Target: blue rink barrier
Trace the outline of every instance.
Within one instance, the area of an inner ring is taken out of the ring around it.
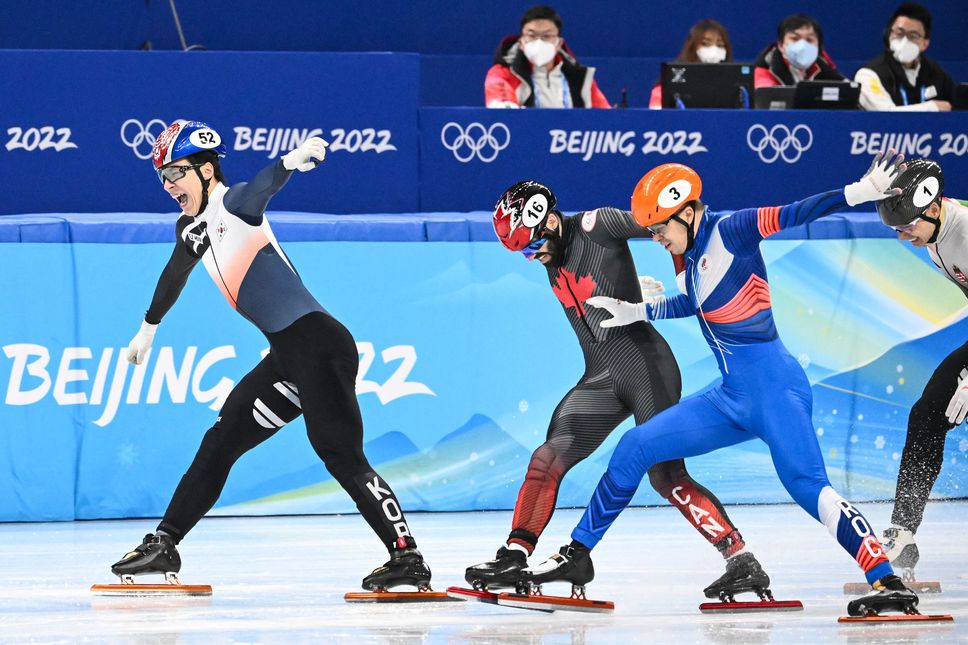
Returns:
[[[0,279],[7,314],[0,321],[0,520],[51,520],[159,516],[232,386],[259,361],[266,339],[226,305],[203,271],[197,271],[160,327],[151,353],[142,367],[128,365],[122,352],[137,329],[173,242],[174,214],[122,213],[0,216]],[[274,213],[269,216],[290,257],[314,295],[355,334],[361,362],[356,388],[365,419],[365,453],[410,510],[511,509],[532,451],[543,440],[552,409],[583,372],[581,353],[542,268],[506,251],[493,240],[488,212],[419,215],[351,216]],[[833,216],[764,243],[775,313],[785,344],[804,366],[814,388],[814,421],[833,484],[854,500],[892,498],[908,410],[937,364],[965,339],[965,298],[932,267],[926,255],[898,242],[868,213]],[[297,421],[238,461],[214,514],[353,513],[353,503],[324,470]],[[727,502],[788,502],[763,444],[750,442],[690,461],[690,472]],[[718,380],[718,370],[694,320],[657,322],[678,358],[687,396]],[[627,421],[590,458],[571,471],[562,486],[559,505],[585,505]],[[962,497],[968,482],[968,434],[962,425],[948,433],[944,467],[934,493]],[[631,242],[639,273],[657,277],[675,291],[669,255],[650,241]],[[543,354],[540,366],[522,363],[535,329],[555,352]],[[889,268],[920,288],[915,298],[884,277]],[[647,485],[635,497],[636,504],[663,503]]]
[[[704,179],[704,199],[716,209],[791,202],[803,195],[841,186],[861,176],[874,153],[892,145],[909,155],[936,158],[945,169],[949,195],[968,195],[968,113],[888,113],[738,110],[487,110],[483,108],[420,107],[421,59],[417,54],[377,53],[366,54],[233,52],[85,52],[0,50],[0,86],[15,88],[17,100],[5,102],[0,119],[0,186],[6,187],[0,213],[162,212],[174,204],[159,186],[148,159],[154,140],[174,118],[204,118],[221,134],[228,151],[222,166],[230,183],[243,182],[312,135],[330,140],[326,163],[308,176],[298,172],[271,204],[277,210],[338,213],[403,213],[489,210],[506,187],[527,176],[552,185],[566,211],[629,203],[630,190],[647,169],[672,160],[694,166]]]

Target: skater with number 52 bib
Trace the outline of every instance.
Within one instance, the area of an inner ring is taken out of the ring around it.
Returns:
[[[227,186],[219,162],[226,149],[218,133],[204,122],[177,120],[157,139],[152,152],[153,164],[164,189],[183,210],[176,223],[177,239],[171,258],[165,266],[140,329],[128,347],[128,361],[140,365],[147,357],[159,323],[175,302],[195,265],[201,260],[231,306],[263,332],[271,349],[262,361],[237,384],[227,398],[213,427],[206,432],[191,466],[178,485],[156,533],[145,536],[144,541],[110,568],[128,584],[141,574],[162,573],[174,584],[181,564],[176,546],[217,501],[231,468],[239,457],[303,414],[310,443],[331,474],[349,495],[391,556],[388,562],[363,579],[363,589],[379,592],[403,584],[429,590],[431,573],[418,550],[392,488],[370,466],[362,450],[363,424],[355,392],[359,356],[352,334],[310,294],[275,238],[264,213],[270,198],[287,183],[294,171],[309,172],[325,159],[327,142],[314,136],[258,173],[251,182]]]

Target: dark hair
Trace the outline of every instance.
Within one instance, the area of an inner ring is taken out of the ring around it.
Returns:
[[[891,29],[896,19],[901,16],[906,17],[910,19],[919,21],[923,24],[925,32],[925,38],[930,38],[932,18],[930,11],[925,7],[916,3],[903,3],[895,10],[888,23],[887,30]]]
[[[811,26],[817,35],[818,43],[818,49],[823,51],[823,34],[821,26],[816,20],[809,16],[804,14],[794,14],[784,18],[777,27],[777,39],[780,44],[787,33],[795,31],[806,26]]]
[[[220,167],[220,158],[216,152],[209,150],[204,150],[185,157],[192,164],[198,164],[211,163],[214,168],[214,178],[219,182],[224,184],[227,183],[226,179]]]
[[[696,23],[690,30],[679,54],[676,60],[678,62],[698,62],[698,57],[696,53],[696,49],[701,42],[703,37],[707,31],[715,31],[721,36],[725,44],[726,54],[725,62],[731,62],[733,59],[733,52],[728,33],[723,25],[717,21],[712,19],[704,19]]]
[[[537,5],[528,9],[523,15],[520,22],[520,29],[523,30],[525,24],[535,20],[550,20],[555,24],[560,34],[562,30],[562,20],[558,13],[551,7],[547,5]]]

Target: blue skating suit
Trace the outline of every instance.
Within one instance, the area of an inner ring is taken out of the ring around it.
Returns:
[[[632,497],[646,471],[657,462],[699,455],[756,438],[767,443],[779,478],[793,499],[831,532],[865,572],[869,583],[894,572],[874,532],[862,514],[831,488],[812,422],[812,394],[805,372],[780,341],[774,321],[764,260],[758,242],[782,229],[802,225],[847,207],[842,191],[831,191],[782,207],[747,209],[730,214],[705,212],[699,224],[694,245],[685,255],[686,292],[646,307],[650,320],[695,316],[724,376],[721,384],[702,394],[683,401],[624,434],[572,538],[593,548]]]

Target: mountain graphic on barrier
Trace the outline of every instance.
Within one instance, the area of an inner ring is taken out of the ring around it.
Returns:
[[[968,320],[963,320],[927,336],[898,345],[871,362],[854,370],[834,375],[814,385],[814,422],[818,429],[829,473],[839,472],[846,480],[844,494],[860,499],[888,499],[894,496],[899,462],[906,438],[908,414],[933,372],[946,355],[961,345],[968,334]],[[932,492],[936,495],[965,497],[968,493],[957,484],[968,476],[968,433],[964,424],[947,432],[943,469]]]
[[[908,411],[938,363],[968,335],[968,321],[962,321],[930,335],[897,346],[863,366],[826,377],[813,385],[814,422],[831,482],[843,494],[858,501],[893,498],[900,454],[904,445]],[[534,447],[524,447],[487,415],[475,414],[462,426],[443,437],[431,448],[421,452],[404,433],[390,432],[364,445],[371,463],[391,485],[406,510],[512,509]],[[686,461],[690,475],[729,503],[790,502],[777,477],[766,445],[754,440]],[[252,513],[320,513],[353,512],[355,508],[347,495],[320,465],[279,477],[225,500],[215,514]],[[583,506],[609,461],[617,435],[607,448],[574,468],[561,484],[558,506]],[[947,433],[945,465],[934,491],[937,496],[965,496],[957,481],[968,479],[968,435],[963,425]],[[665,502],[645,482],[633,500],[633,504],[661,504]],[[821,374],[826,368],[812,366]]]
[[[333,478],[320,460],[312,465],[295,472],[281,474],[268,480],[260,482],[256,485],[238,489],[226,489],[219,501],[219,507],[242,503],[255,499],[313,485]],[[364,444],[364,451],[371,464],[380,464],[404,458],[419,453],[419,449],[406,434],[398,431],[390,431]]]
[[[376,452],[371,452],[371,442],[364,446],[371,464],[390,485],[406,510],[464,510],[480,508],[513,508],[521,484],[533,449],[523,446],[486,415],[474,414],[463,426],[441,438],[433,447],[421,453],[406,439],[409,450],[385,451],[379,461]],[[320,465],[319,469],[308,469],[297,475],[304,479],[315,476],[315,481],[281,491],[277,489],[218,507],[215,514],[252,513],[311,513],[352,512],[355,508],[347,495]],[[299,481],[295,475],[272,480],[278,484]],[[566,483],[562,488],[562,494],[568,494],[572,486]],[[395,445],[403,446],[403,439],[395,438]]]

